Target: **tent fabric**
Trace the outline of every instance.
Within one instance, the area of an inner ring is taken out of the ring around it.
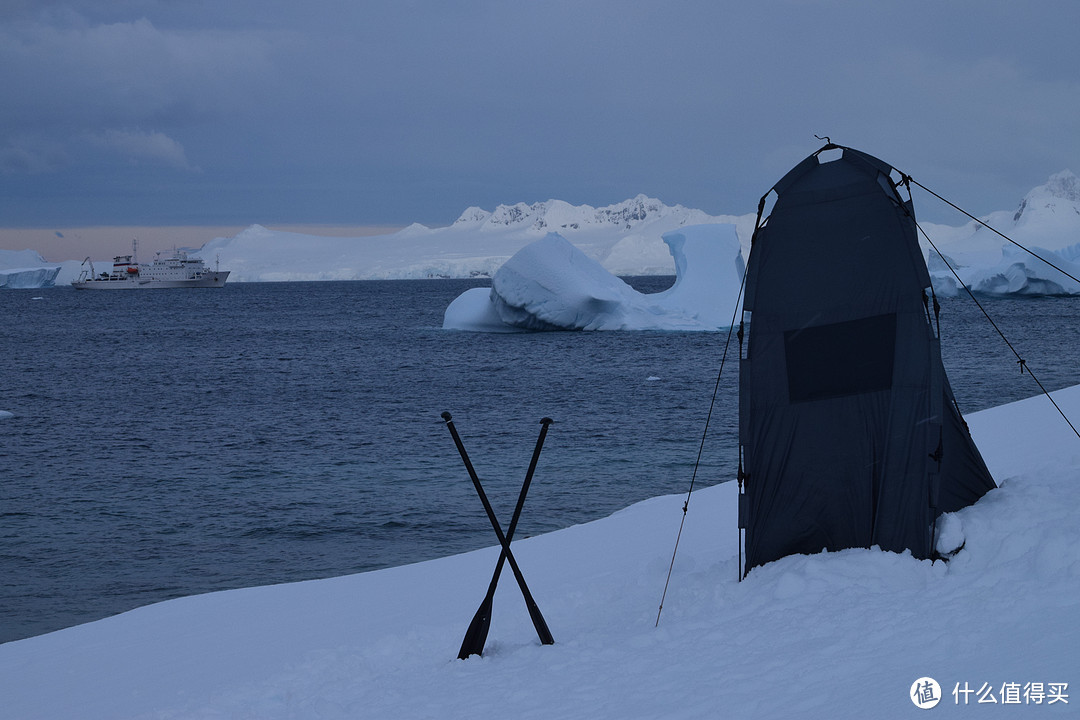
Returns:
[[[740,447],[744,472],[739,524],[746,531],[745,571],[785,555],[874,546],[927,559],[933,551],[932,526],[937,515],[969,505],[995,485],[960,416],[942,365],[939,342],[925,301],[930,279],[918,242],[912,205],[898,194],[890,165],[848,147],[831,163],[818,160],[830,144],[795,167],[774,186],[776,201],[766,221],[759,220],[747,267],[744,319],[750,320],[746,352],[740,363]]]

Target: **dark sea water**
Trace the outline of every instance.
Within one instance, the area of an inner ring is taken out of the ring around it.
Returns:
[[[544,416],[554,418],[517,535],[523,537],[594,519],[649,496],[687,491],[712,395],[727,333],[581,332],[493,335],[442,331],[442,312],[454,297],[480,281],[412,281],[232,284],[221,290],[158,292],[79,292],[66,288],[0,291],[0,409],[14,414],[0,421],[0,642],[35,635],[169,598],[216,590],[340,575],[434,558],[496,543],[440,413],[449,410],[503,524],[507,524]],[[944,300],[942,328],[946,366],[963,411],[968,412],[1035,394],[1038,389],[970,299]],[[1080,299],[983,300],[983,304],[1048,389],[1080,383]],[[697,483],[708,486],[734,477],[737,368],[733,360],[725,369]],[[638,278],[633,284],[650,293],[669,285],[672,278]]]

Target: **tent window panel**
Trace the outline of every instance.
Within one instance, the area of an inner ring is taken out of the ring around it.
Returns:
[[[790,403],[797,403],[848,396],[890,389],[892,384],[896,329],[896,314],[886,314],[844,322],[786,331],[784,337]]]

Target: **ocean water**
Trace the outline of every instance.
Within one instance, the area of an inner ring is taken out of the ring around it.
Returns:
[[[545,415],[553,419],[517,535],[524,537],[595,519],[649,496],[687,492],[728,334],[724,333],[602,332],[492,335],[442,331],[442,311],[462,291],[485,281],[422,281],[232,284],[221,290],[130,293],[77,292],[68,288],[0,291],[0,410],[12,413],[0,425],[0,642],[48,632],[161,600],[209,591],[340,575],[428,559],[495,544],[495,539],[440,413],[449,410],[505,528]],[[1038,389],[970,299],[944,300],[941,324],[946,368],[965,413],[1038,393]],[[1080,299],[982,300],[984,306],[1048,389],[1080,383]],[[704,486],[730,480],[736,468],[737,365],[733,340],[696,481]],[[672,278],[633,279],[646,292],[665,288]]]

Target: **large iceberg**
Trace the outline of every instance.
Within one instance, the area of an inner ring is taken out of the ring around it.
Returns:
[[[391,234],[361,237],[328,237],[278,231],[255,225],[230,238],[216,238],[194,253],[209,263],[220,261],[221,268],[231,270],[230,282],[455,278],[491,277],[518,249],[555,231],[616,275],[670,275],[673,270],[671,257],[661,240],[662,233],[698,223],[739,222],[742,233],[752,231],[753,217],[714,216],[640,195],[607,207],[577,206],[556,199],[530,204],[500,205],[492,211],[469,207],[448,227],[429,228],[417,223]]]
[[[1080,178],[1066,169],[1050,177],[1046,183],[1031,190],[1023,199],[1015,212],[996,212],[984,218],[985,223],[974,221],[960,228],[923,225],[935,248],[926,248],[929,268],[936,292],[943,295],[957,294],[960,284],[979,294],[996,296],[1035,295],[1080,295],[1080,283],[1073,279],[1080,277]],[[1006,240],[991,228],[995,228],[1013,241]]]
[[[987,267],[965,265],[947,256],[943,257],[931,251],[928,262],[935,291],[942,296],[958,295],[961,284],[977,294],[996,296],[1055,296],[1080,294],[1080,243],[1057,251],[1031,246],[1027,251],[1008,244],[1001,248],[1001,261]]]
[[[555,232],[527,245],[503,264],[493,276],[491,288],[472,288],[455,299],[444,312],[444,329],[496,332],[548,330],[714,330],[730,326],[738,301],[744,261],[734,224],[702,224],[667,232],[662,237],[673,259],[677,278],[671,288],[657,293],[640,293]]]
[[[14,251],[0,250],[0,288],[46,288],[54,285],[61,268],[59,264],[47,264],[43,257],[33,250]]]

